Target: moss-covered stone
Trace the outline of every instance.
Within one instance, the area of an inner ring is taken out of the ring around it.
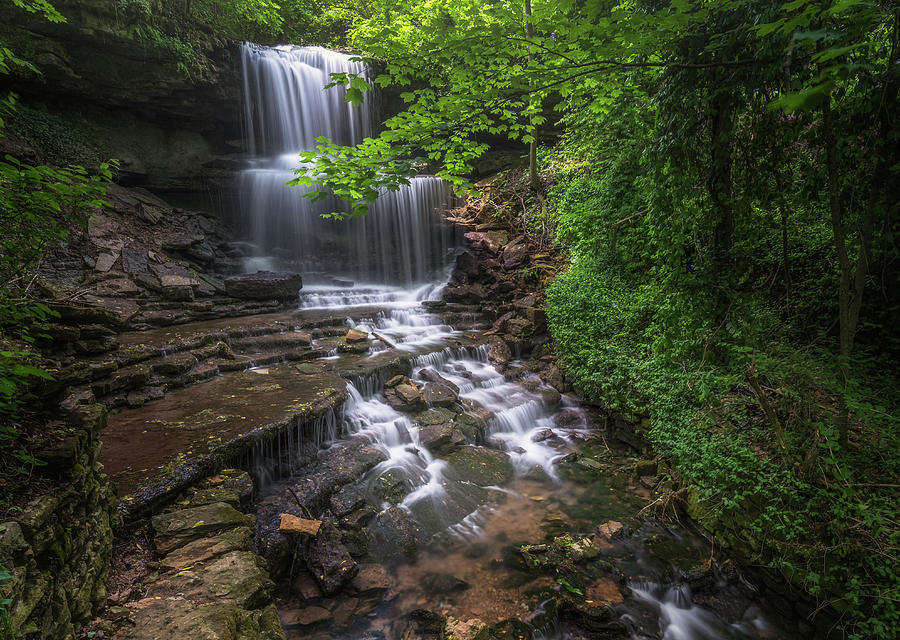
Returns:
[[[195,539],[225,530],[253,524],[253,519],[241,513],[226,503],[214,503],[156,515],[151,520],[153,528],[156,533],[156,545],[159,552],[165,554]]]
[[[469,446],[461,448],[450,456],[447,461],[461,480],[482,486],[490,486],[503,484],[513,476],[513,467],[508,455],[500,451]]]

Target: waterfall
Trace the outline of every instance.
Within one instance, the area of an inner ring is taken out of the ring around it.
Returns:
[[[360,107],[344,102],[344,88],[322,89],[336,72],[367,75],[365,64],[352,61],[353,57],[319,47],[264,47],[247,43],[242,49],[244,119],[251,159],[238,178],[239,206],[257,253],[247,264],[247,271],[259,268],[288,269],[301,272],[309,284],[356,283],[409,286],[434,281],[442,275],[458,241],[458,232],[443,220],[440,213],[450,205],[452,194],[445,181],[429,176],[417,177],[397,192],[384,192],[365,217],[340,221],[321,218],[321,214],[347,208],[336,197],[316,202],[302,196],[309,188],[284,186],[294,177],[293,168],[299,166],[298,152],[314,150],[317,136],[325,136],[341,144],[356,144],[372,132],[372,111],[368,96]]]

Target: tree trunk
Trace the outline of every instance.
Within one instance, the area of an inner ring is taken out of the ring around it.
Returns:
[[[529,150],[528,154],[529,162],[529,175],[532,188],[537,192],[539,189],[539,179],[537,167],[536,149],[537,149],[536,133],[533,122],[533,117],[529,117],[529,122],[533,139],[529,144]],[[526,37],[529,39],[534,36],[534,29],[532,21],[532,17],[531,0],[525,0]],[[529,51],[528,58],[530,62],[533,58],[529,44]]]
[[[838,294],[839,326],[839,365],[845,389],[849,378],[849,360],[852,350],[852,335],[850,319],[850,299],[851,269],[846,247],[846,242],[840,198],[840,191],[830,95],[828,95],[822,105],[824,145],[825,144],[830,214],[834,240],[840,271],[840,280]],[[843,448],[848,442],[849,417],[846,403],[842,403],[842,408],[839,420],[839,442]]]
[[[708,191],[716,213],[713,242],[713,252],[715,261],[721,266],[725,266],[729,262],[734,228],[732,182],[732,133],[730,96],[721,93],[713,99],[712,107],[710,169],[708,181]]]

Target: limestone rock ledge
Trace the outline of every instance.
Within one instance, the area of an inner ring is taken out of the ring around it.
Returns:
[[[151,522],[159,555],[159,571],[143,584],[143,598],[126,604],[131,614],[128,622],[115,637],[130,640],[149,640],[159,638],[203,638],[209,640],[284,640],[284,635],[272,597],[273,586],[264,560],[253,551],[255,517],[241,512],[252,492],[252,482],[248,474],[241,471],[227,470],[207,480],[167,510],[152,517]]]
[[[107,601],[106,582],[113,539],[116,497],[99,461],[100,447],[99,433],[107,424],[106,408],[96,403],[90,392],[72,395],[62,403],[60,415],[64,420],[57,428],[60,439],[36,454],[47,466],[34,468],[42,476],[48,491],[32,499],[15,519],[0,524],[0,564],[13,576],[0,592],[0,597],[9,598],[10,628],[15,630],[14,638],[70,640],[99,607]]]

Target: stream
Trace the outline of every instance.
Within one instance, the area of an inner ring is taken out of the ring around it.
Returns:
[[[337,434],[286,478],[257,467],[260,523],[303,503],[309,517],[324,519],[322,541],[269,557],[272,571],[282,582],[278,609],[289,638],[356,639],[434,637],[436,616],[447,623],[455,638],[475,637],[482,622],[516,638],[652,638],[670,640],[809,637],[811,631],[790,618],[790,605],[773,601],[704,538],[687,528],[672,529],[638,512],[655,498],[656,474],[619,443],[609,440],[599,417],[544,383],[526,361],[514,360],[501,371],[491,363],[489,341],[482,333],[458,329],[441,309],[441,293],[462,243],[459,230],[442,219],[453,198],[448,187],[436,177],[419,177],[398,192],[385,195],[367,217],[340,223],[319,216],[342,205],[334,201],[312,202],[298,188],[285,188],[298,151],[313,149],[318,134],[350,144],[373,131],[372,103],[355,108],[344,102],[341,90],[321,91],[333,72],[367,74],[365,67],[348,56],[318,48],[246,46],[242,50],[245,93],[244,113],[254,153],[239,183],[244,228],[256,251],[245,267],[293,270],[304,274],[300,311],[348,312],[347,324],[370,337],[357,354],[366,359],[394,353],[410,354],[408,377],[371,374],[349,379],[349,398],[337,417]],[[272,546],[290,544],[266,527]],[[456,345],[463,334],[476,346]],[[320,361],[343,357],[331,352]],[[324,477],[329,486],[311,486]],[[364,317],[350,311],[365,306]]]

